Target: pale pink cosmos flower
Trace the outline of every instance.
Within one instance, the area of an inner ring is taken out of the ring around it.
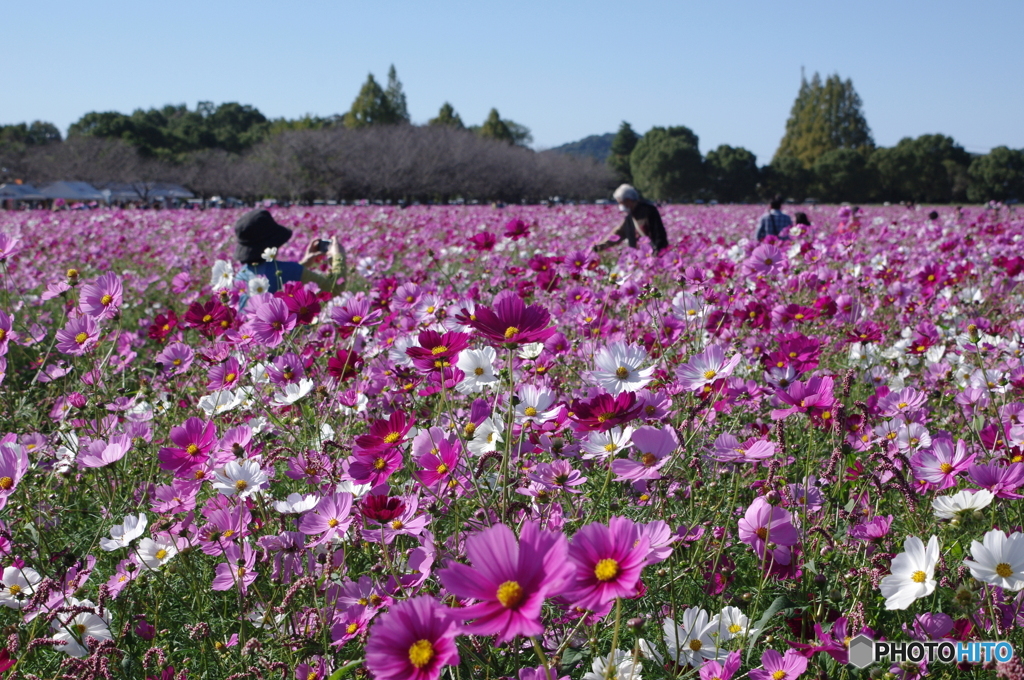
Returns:
[[[112,319],[118,312],[122,303],[123,291],[120,279],[117,275],[111,272],[107,272],[99,277],[95,282],[85,284],[82,288],[80,300],[80,307],[83,313],[98,320]]]
[[[702,353],[691,357],[688,363],[680,367],[677,372],[677,376],[685,389],[695,391],[731,375],[741,358],[740,354],[735,354],[727,361],[722,348],[717,345],[711,345]]]
[[[81,316],[69,320],[65,327],[57,331],[56,338],[58,351],[77,356],[83,355],[95,347],[99,340],[99,329],[94,319],[90,316]]]

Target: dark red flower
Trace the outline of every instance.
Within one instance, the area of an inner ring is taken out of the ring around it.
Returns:
[[[529,235],[529,225],[520,219],[514,219],[505,224],[505,237],[510,238],[514,241]]]
[[[148,329],[148,337],[158,342],[163,342],[174,330],[178,324],[178,318],[176,314],[173,310],[169,310],[166,314],[158,314]]]
[[[370,427],[368,433],[357,438],[355,443],[358,448],[364,451],[381,451],[392,447],[396,447],[402,444],[413,423],[412,419],[406,419],[406,415],[401,411],[395,411],[388,420],[377,420]]]
[[[204,304],[197,301],[193,303],[185,314],[182,325],[188,328],[195,328],[208,337],[220,335],[230,328],[234,319],[234,312],[216,299],[212,299]]]
[[[494,246],[496,244],[497,238],[493,233],[487,232],[481,232],[469,238],[472,247],[478,251],[490,251]]]
[[[589,431],[605,431],[634,419],[640,415],[643,405],[638,403],[634,392],[622,392],[616,397],[606,394],[601,394],[587,402],[576,400],[572,401],[570,418],[576,423],[575,429],[582,432]]]
[[[360,510],[365,518],[381,523],[385,523],[390,521],[401,515],[405,510],[406,505],[402,499],[398,497],[391,497],[384,495],[371,495],[364,499],[360,506]]]
[[[550,316],[547,310],[538,305],[527,306],[521,298],[513,293],[497,295],[494,310],[479,305],[469,319],[469,325],[493,342],[510,347],[524,343],[543,342],[556,332],[553,327],[548,327]]]
[[[328,373],[340,382],[344,382],[352,379],[356,377],[363,362],[362,358],[356,353],[345,350],[338,350],[335,357],[328,359]]]
[[[274,295],[282,299],[290,312],[296,315],[297,324],[311,324],[321,310],[321,303],[314,294],[301,287],[289,289],[286,283],[286,289]]]
[[[447,332],[443,334],[430,330],[426,330],[419,333],[418,337],[419,347],[411,347],[406,350],[406,354],[411,357],[415,366],[423,372],[441,371],[454,365],[460,352],[469,346],[469,335],[461,332]]]

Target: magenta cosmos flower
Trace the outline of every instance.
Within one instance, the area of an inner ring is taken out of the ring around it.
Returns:
[[[275,347],[281,344],[285,333],[293,329],[297,322],[296,317],[282,300],[278,298],[272,298],[259,307],[255,312],[256,319],[253,324],[253,334],[256,340],[267,347]]]
[[[357,448],[365,452],[375,452],[398,446],[404,443],[406,436],[411,428],[414,421],[406,418],[405,412],[396,411],[386,420],[377,420],[371,425],[367,434],[357,437],[355,443]]]
[[[120,279],[113,272],[108,272],[99,277],[95,282],[84,285],[81,292],[80,307],[85,314],[100,320],[113,318],[118,311],[122,303],[123,291]]]
[[[514,293],[498,294],[495,299],[494,310],[478,305],[469,320],[469,325],[488,339],[495,343],[511,347],[519,344],[543,342],[555,333],[555,328],[549,327],[550,315],[545,308],[535,305],[527,306],[523,300]]]
[[[626,517],[612,517],[607,526],[599,523],[594,523],[584,526],[574,536],[567,555],[575,570],[574,579],[565,596],[574,606],[593,611],[616,598],[636,596],[638,582],[649,551],[649,538],[640,534],[640,528]]]
[[[9,341],[18,338],[13,331],[13,317],[0,310],[0,356],[5,355],[8,350]]]
[[[171,471],[180,477],[187,477],[200,468],[208,459],[210,453],[218,443],[214,424],[194,417],[188,419],[182,426],[171,428],[170,439],[175,446],[161,448],[158,454],[158,459],[163,470]]]
[[[796,649],[788,649],[784,656],[777,651],[769,649],[764,652],[761,659],[763,668],[751,670],[749,674],[751,680],[795,680],[806,671],[808,661]]]
[[[321,498],[314,509],[304,514],[300,520],[298,526],[299,531],[306,535],[315,535],[323,532],[323,536],[311,545],[317,545],[330,541],[336,537],[340,538],[346,533],[352,521],[351,513],[352,503],[352,495],[348,493],[337,493]]]
[[[779,546],[771,551],[775,564],[788,565],[792,557],[789,547],[797,544],[799,540],[798,533],[792,522],[792,516],[785,508],[771,506],[763,497],[758,497],[751,504],[738,524],[738,532],[741,541],[753,547],[759,558],[764,560],[766,546],[770,543]]]
[[[558,589],[572,573],[573,569],[566,561],[568,546],[563,534],[540,529],[536,522],[526,522],[518,543],[511,529],[502,523],[476,533],[466,539],[466,551],[473,567],[453,562],[437,574],[445,588],[458,597],[475,599],[477,603],[456,613],[465,620],[477,619],[464,628],[467,633],[480,635],[497,635],[499,643],[508,641],[517,635],[529,636],[540,635],[545,630],[541,620],[541,608],[548,594]]]
[[[445,665],[455,665],[459,663],[459,656],[454,641],[458,631],[458,624],[444,607],[432,597],[422,596],[397,603],[372,626],[365,649],[365,664],[377,680],[436,680]]]
[[[622,392],[616,397],[606,394],[601,394],[586,402],[579,400],[574,400],[571,405],[569,417],[574,423],[573,429],[578,432],[599,431],[606,431],[630,421],[640,416],[643,410],[643,404],[637,401],[636,392]]]
[[[450,367],[456,363],[460,352],[468,347],[469,334],[453,331],[442,334],[431,330],[424,330],[418,334],[419,347],[409,347],[405,353],[411,358],[414,365],[420,370],[426,372],[438,371],[444,368]]]
[[[81,316],[68,321],[67,325],[56,333],[57,348],[60,352],[78,356],[83,355],[93,348],[99,341],[99,329],[94,319],[89,316]]]

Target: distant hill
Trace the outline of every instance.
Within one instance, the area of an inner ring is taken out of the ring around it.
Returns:
[[[577,156],[594,158],[600,162],[604,162],[609,155],[612,143],[616,133],[607,133],[602,135],[591,135],[580,140],[562,145],[551,149],[551,151]]]

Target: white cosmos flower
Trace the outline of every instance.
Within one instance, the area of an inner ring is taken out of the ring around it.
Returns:
[[[241,389],[234,391],[228,389],[224,389],[203,397],[199,400],[199,404],[209,419],[215,415],[230,411],[241,405],[243,400]]]
[[[54,630],[53,638],[67,643],[56,647],[73,657],[80,658],[87,656],[91,651],[84,646],[86,641],[90,636],[101,642],[113,639],[109,629],[109,609],[103,617],[87,612],[81,612],[70,618],[59,617],[51,623]],[[94,606],[87,599],[77,603],[82,606]]]
[[[554,402],[554,395],[550,390],[537,388],[536,386],[527,384],[520,387],[518,391],[519,402],[515,407],[516,421],[520,423],[532,422],[541,423],[552,419],[558,415],[560,408],[548,410]]]
[[[129,515],[125,516],[122,524],[113,526],[110,531],[111,538],[100,538],[100,547],[106,551],[113,551],[124,547],[128,547],[131,542],[143,534],[148,522],[147,516],[143,512],[136,515]]]
[[[139,544],[137,550],[139,558],[146,567],[151,570],[157,570],[169,561],[177,554],[178,550],[173,541],[162,538],[155,540],[147,537],[142,539]]]
[[[0,581],[2,588],[0,592],[0,604],[19,611],[27,603],[34,592],[34,588],[43,578],[31,567],[17,567],[11,566],[4,569]]]
[[[982,542],[972,541],[971,554],[974,560],[964,560],[964,564],[968,566],[973,576],[979,580],[1006,590],[1017,591],[1024,588],[1024,534],[1017,532],[1007,536],[1002,530],[991,530],[984,535]]]
[[[231,263],[223,260],[217,260],[214,265],[212,271],[211,286],[214,291],[226,289],[231,287],[235,277],[235,273]]]
[[[467,442],[467,448],[475,455],[479,456],[497,450],[497,444],[503,441],[502,433],[494,423],[491,418],[487,418],[483,422],[476,426]]]
[[[522,345],[517,353],[519,357],[525,360],[532,360],[537,358],[541,354],[544,349],[544,344],[539,342],[535,343],[527,343]]]
[[[738,607],[728,606],[712,619],[715,629],[713,635],[717,634],[720,643],[742,636],[750,637],[756,634],[759,629],[754,627],[749,619]]]
[[[278,406],[287,406],[293,404],[308,394],[312,389],[314,385],[313,381],[303,377],[298,383],[289,383],[283,386],[283,389],[277,391],[274,395],[272,401],[273,405]]]
[[[707,612],[702,609],[691,608],[684,611],[681,625],[666,617],[663,625],[664,641],[670,657],[678,663],[698,667],[706,660],[717,660],[726,658],[728,652],[720,647],[720,642],[711,634],[717,632],[718,624],[711,621]]]
[[[582,442],[581,447],[585,452],[581,458],[588,459],[601,459],[613,456],[620,451],[633,445],[631,438],[634,430],[630,425],[623,428],[616,426],[605,432],[594,431],[589,433],[586,441]]]
[[[277,247],[268,247],[264,249],[261,255],[262,259],[267,262],[271,262],[275,260],[277,255],[278,249]]]
[[[931,594],[937,585],[934,576],[935,567],[939,558],[939,545],[937,536],[931,537],[926,548],[921,539],[915,536],[905,538],[904,547],[905,552],[898,554],[892,561],[890,569],[892,574],[883,578],[880,584],[881,593],[886,597],[885,607],[890,610],[905,609],[916,600]]]
[[[582,676],[582,680],[604,680],[609,677],[618,680],[641,680],[642,665],[639,660],[634,660],[631,652],[619,649],[614,651],[611,674],[608,670],[609,654],[597,654],[592,663],[592,671]]]
[[[493,383],[497,380],[493,370],[493,364],[496,358],[496,351],[489,346],[478,350],[465,350],[460,353],[456,366],[465,374],[465,378],[456,386],[456,390],[463,394],[468,394],[482,391],[482,385]]]
[[[639,368],[648,358],[647,354],[642,348],[616,341],[599,351],[595,357],[596,370],[591,372],[591,379],[611,395],[616,396],[623,392],[636,392],[651,382],[655,367]]]
[[[255,494],[261,493],[270,480],[255,460],[231,461],[215,473],[214,488],[222,494],[230,497],[234,496],[243,499]]]
[[[253,296],[260,295],[269,292],[269,280],[263,276],[255,276],[248,280],[248,295]]]
[[[273,503],[275,509],[282,514],[292,514],[301,513],[310,510],[315,507],[319,499],[315,494],[302,495],[297,493],[291,493],[285,500],[279,501]]]
[[[707,311],[706,304],[702,302],[695,296],[686,292],[680,292],[672,299],[672,306],[674,315],[681,320],[689,322],[698,322],[702,320]]]
[[[935,517],[939,519],[953,519],[962,513],[972,513],[988,506],[994,500],[994,495],[986,489],[974,491],[964,489],[950,496],[938,496],[931,501]]]
[[[352,494],[354,500],[359,500],[369,492],[372,488],[372,484],[360,484],[347,480],[343,480],[336,485],[335,493],[348,493]]]

